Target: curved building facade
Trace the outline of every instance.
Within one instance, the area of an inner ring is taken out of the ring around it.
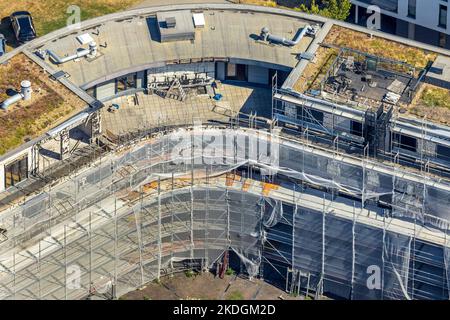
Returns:
[[[296,84],[308,74],[308,65],[318,64],[318,50],[334,26],[350,28],[347,24],[290,11],[238,5],[183,5],[138,9],[83,22],[80,29],[63,29],[33,41],[2,58],[7,62],[22,54],[48,76],[52,81],[69,91],[86,106],[63,120],[0,156],[2,186],[0,220],[0,299],[83,299],[95,292],[106,298],[116,298],[162,276],[188,268],[213,271],[229,255],[234,267],[250,277],[258,277],[291,293],[310,294],[341,299],[449,299],[450,292],[449,192],[448,128],[441,123],[429,123],[420,131],[416,124],[425,122],[398,113],[399,106],[378,100],[375,94],[370,107],[334,100],[326,92],[326,80],[320,93],[300,90]],[[378,67],[364,72],[383,72],[391,89],[407,80],[399,99],[413,94],[426,77],[419,71],[400,76],[397,63],[378,58]],[[373,65],[374,57],[359,52],[350,60],[346,49],[339,48],[330,69],[317,73],[330,75],[335,68],[365,59],[364,65]],[[205,25],[195,25],[192,14],[203,14]],[[264,26],[274,41],[263,40],[259,34]],[[161,27],[161,23],[175,19],[176,27]],[[390,65],[394,64],[398,78],[392,78]],[[386,90],[380,77],[378,90]],[[446,55],[435,47],[436,55]],[[283,38],[299,41],[277,41]],[[8,115],[18,111],[14,106]]]

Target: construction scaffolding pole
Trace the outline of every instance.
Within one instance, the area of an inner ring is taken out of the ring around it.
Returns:
[[[65,223],[64,226],[64,292],[65,300],[68,300],[67,291],[68,284],[67,281],[67,227]]]
[[[157,194],[158,200],[158,277],[157,275],[159,281],[161,273],[162,253],[162,239],[161,218],[161,186],[160,177],[158,177],[158,183],[157,188],[158,196]]]
[[[353,210],[352,229],[352,261],[351,280],[351,291],[350,300],[353,300],[354,294],[354,290],[355,272],[355,265],[356,255],[355,244],[356,240],[355,238],[356,212],[356,205],[354,201],[353,204]]]
[[[118,231],[117,210],[117,199],[118,198],[114,197],[114,282],[113,284],[115,288],[114,292],[113,299],[117,299],[116,295],[118,283],[118,273],[117,266],[119,254],[118,251]]]
[[[140,218],[140,214],[141,208],[139,207],[137,208],[133,208],[134,217],[136,230],[137,242],[139,257],[139,262],[140,274],[141,278],[140,285],[142,285],[145,283],[144,278],[143,260],[142,253],[142,238],[140,226],[141,225]],[[140,193],[142,196],[142,187],[140,187]]]

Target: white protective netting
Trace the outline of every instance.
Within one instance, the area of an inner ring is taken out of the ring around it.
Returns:
[[[308,286],[313,290],[351,299],[447,299],[449,295],[449,258],[448,225],[450,202],[448,191],[437,183],[414,179],[405,174],[393,174],[353,161],[337,160],[322,153],[314,152],[295,142],[278,140],[261,131],[198,129],[190,131],[182,130],[141,143],[128,150],[107,156],[90,168],[2,213],[0,227],[8,231],[0,244],[0,293],[2,298],[45,299],[80,298],[88,292],[92,282],[100,287],[114,278],[118,294],[127,292],[170,271],[172,263],[188,259],[210,266],[218,260],[225,250],[232,249],[240,259],[249,276],[263,275],[270,280],[271,273],[279,281],[288,281],[287,272],[294,269],[309,276]],[[252,168],[259,173],[246,178],[257,181],[251,187],[244,187],[246,179],[229,186],[215,186],[214,177],[243,168]],[[78,289],[67,290],[67,267],[77,264],[82,274]],[[380,288],[371,289],[367,287],[368,269],[371,265],[380,269]],[[267,195],[259,186],[264,174],[268,174],[280,186]],[[17,246],[25,249],[16,254],[11,249]],[[268,155],[267,149],[279,148]],[[267,142],[259,145],[259,138]],[[306,285],[303,278],[299,285]]]

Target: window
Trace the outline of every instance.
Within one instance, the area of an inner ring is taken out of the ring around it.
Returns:
[[[380,9],[389,11],[393,12],[397,12],[398,10],[398,0],[359,0],[362,2],[371,5],[375,5],[379,7],[380,7]]]
[[[417,148],[417,139],[412,137],[400,134],[395,134],[394,137],[394,145],[401,149],[407,150],[409,151],[416,152]]]
[[[351,120],[350,125],[350,133],[357,136],[362,136],[363,132],[362,123],[355,121]]]
[[[116,93],[136,88],[136,76],[135,74],[131,74],[123,77],[118,78],[116,81]]]
[[[15,161],[5,166],[5,184],[6,188],[17,185],[19,182],[27,178],[28,178],[28,158],[27,156],[23,158]]]
[[[247,81],[247,70],[246,65],[242,64],[237,64],[229,63],[228,62],[226,71],[227,71],[226,75],[226,79],[229,80]]]
[[[408,17],[416,19],[416,0],[408,0]]]
[[[450,162],[450,147],[443,146],[441,145],[437,145],[436,147],[436,151],[437,157],[438,159],[442,159],[442,160]]]
[[[446,28],[447,26],[447,6],[443,5],[440,5],[439,10],[439,27]]]
[[[307,122],[314,124],[319,124],[323,125],[323,122],[324,116],[323,112],[305,108],[303,112],[303,119],[306,123]],[[299,107],[300,119],[301,117],[301,112],[302,112]]]

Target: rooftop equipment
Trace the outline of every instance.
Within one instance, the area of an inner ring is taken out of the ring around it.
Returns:
[[[193,19],[195,28],[204,28],[205,26],[205,21],[204,14],[202,13],[193,13]]]
[[[304,36],[309,32],[311,32],[312,27],[310,25],[306,25],[303,29],[299,30],[294,38],[295,39],[290,40],[283,37],[275,36],[277,35],[270,34],[269,30],[267,27],[263,27],[261,30],[260,36],[261,40],[280,44],[287,46],[294,46],[299,43]]]
[[[27,80],[25,80],[21,82],[21,89],[20,93],[18,93],[10,97],[4,101],[1,105],[1,109],[6,110],[11,105],[23,99],[24,100],[30,100],[32,95],[31,83]]]
[[[180,10],[182,11],[168,12],[157,12],[156,16],[157,22],[157,26],[159,33],[161,42],[191,40],[195,40],[195,31],[192,13],[188,10]]]
[[[88,49],[81,49],[83,48],[78,49],[76,53],[72,55],[66,56],[62,58],[54,52],[50,50],[47,50],[48,55],[49,55],[55,64],[62,64],[75,59],[83,57],[88,56],[91,58],[95,57],[97,54],[97,45],[95,42],[91,42]]]
[[[85,45],[90,43],[95,41],[89,33],[86,33],[84,34],[79,35],[75,38],[79,41],[81,45]]]

